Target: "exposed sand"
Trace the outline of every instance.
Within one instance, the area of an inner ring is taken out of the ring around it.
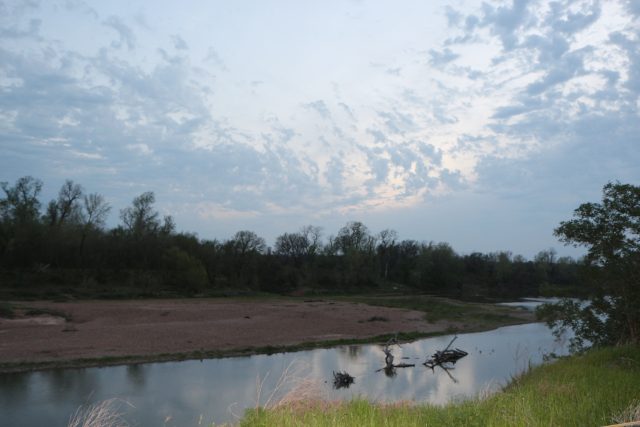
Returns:
[[[0,363],[53,362],[84,358],[98,358],[106,356],[136,356],[151,357],[165,353],[183,353],[197,351],[229,351],[253,347],[291,345],[305,342],[352,338],[365,338],[394,332],[434,332],[445,331],[454,324],[447,322],[428,323],[421,312],[325,300],[300,302],[280,300],[259,302],[210,299],[186,299],[177,300],[49,302],[17,303],[34,308],[50,309],[66,313],[71,320],[45,315],[26,318],[6,319],[0,318]],[[373,316],[389,319],[386,321],[370,321]]]

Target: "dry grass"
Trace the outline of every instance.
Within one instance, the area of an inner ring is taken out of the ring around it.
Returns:
[[[129,424],[123,419],[123,414],[120,410],[123,401],[118,399],[110,399],[98,403],[80,407],[72,416],[67,427],[127,427]]]
[[[638,422],[640,425],[640,400],[635,400],[626,408],[618,414],[612,418],[612,422],[617,423],[623,423]]]
[[[326,395],[323,384],[320,380],[309,377],[306,373],[310,371],[310,366],[306,363],[300,361],[294,360],[285,369],[281,374],[272,390],[265,395],[264,384],[270,374],[268,372],[263,379],[256,378],[256,408],[261,407],[268,409],[273,409],[285,406],[292,406],[303,401],[320,400],[325,400]]]

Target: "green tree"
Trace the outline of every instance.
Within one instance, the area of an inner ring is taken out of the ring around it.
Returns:
[[[554,233],[566,244],[585,247],[587,251],[586,259],[594,286],[588,303],[579,303],[569,300],[564,300],[559,304],[543,306],[538,313],[557,331],[572,327],[576,334],[573,347],[580,348],[586,340],[597,346],[640,341],[640,187],[628,184],[609,183],[603,187],[602,203],[583,203],[574,212],[573,219],[561,223]]]
[[[165,282],[177,289],[181,289],[191,293],[202,291],[208,283],[208,278],[206,270],[204,266],[200,260],[176,246],[172,246],[166,250],[163,256],[165,275]]]

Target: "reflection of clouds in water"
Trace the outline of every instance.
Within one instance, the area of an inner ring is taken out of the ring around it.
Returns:
[[[477,391],[475,371],[477,368],[474,364],[472,359],[467,359],[469,355],[457,362],[454,369],[450,371],[451,375],[459,382],[454,383],[448,375],[440,369],[436,367],[434,370],[436,375],[436,386],[426,401],[433,404],[445,404],[455,399],[473,396]]]

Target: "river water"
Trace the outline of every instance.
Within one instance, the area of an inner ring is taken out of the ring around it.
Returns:
[[[115,398],[115,404],[131,426],[195,426],[234,421],[241,417],[246,408],[277,402],[293,388],[300,386],[292,396],[299,396],[303,392],[330,399],[348,399],[362,397],[372,401],[391,402],[403,400],[441,404],[497,390],[513,376],[542,361],[546,353],[567,354],[567,339],[555,340],[549,329],[542,323],[531,323],[478,333],[460,334],[452,345],[470,353],[448,371],[436,367],[433,371],[421,364],[434,352],[445,348],[454,336],[444,336],[419,340],[392,347],[396,363],[416,364],[414,368],[397,368],[392,376],[378,370],[384,366],[384,354],[380,345],[359,345],[268,355],[94,368],[54,370],[0,375],[0,426],[65,426],[71,416],[80,406]],[[346,371],[356,379],[350,388],[334,390],[332,386],[334,371]]]

